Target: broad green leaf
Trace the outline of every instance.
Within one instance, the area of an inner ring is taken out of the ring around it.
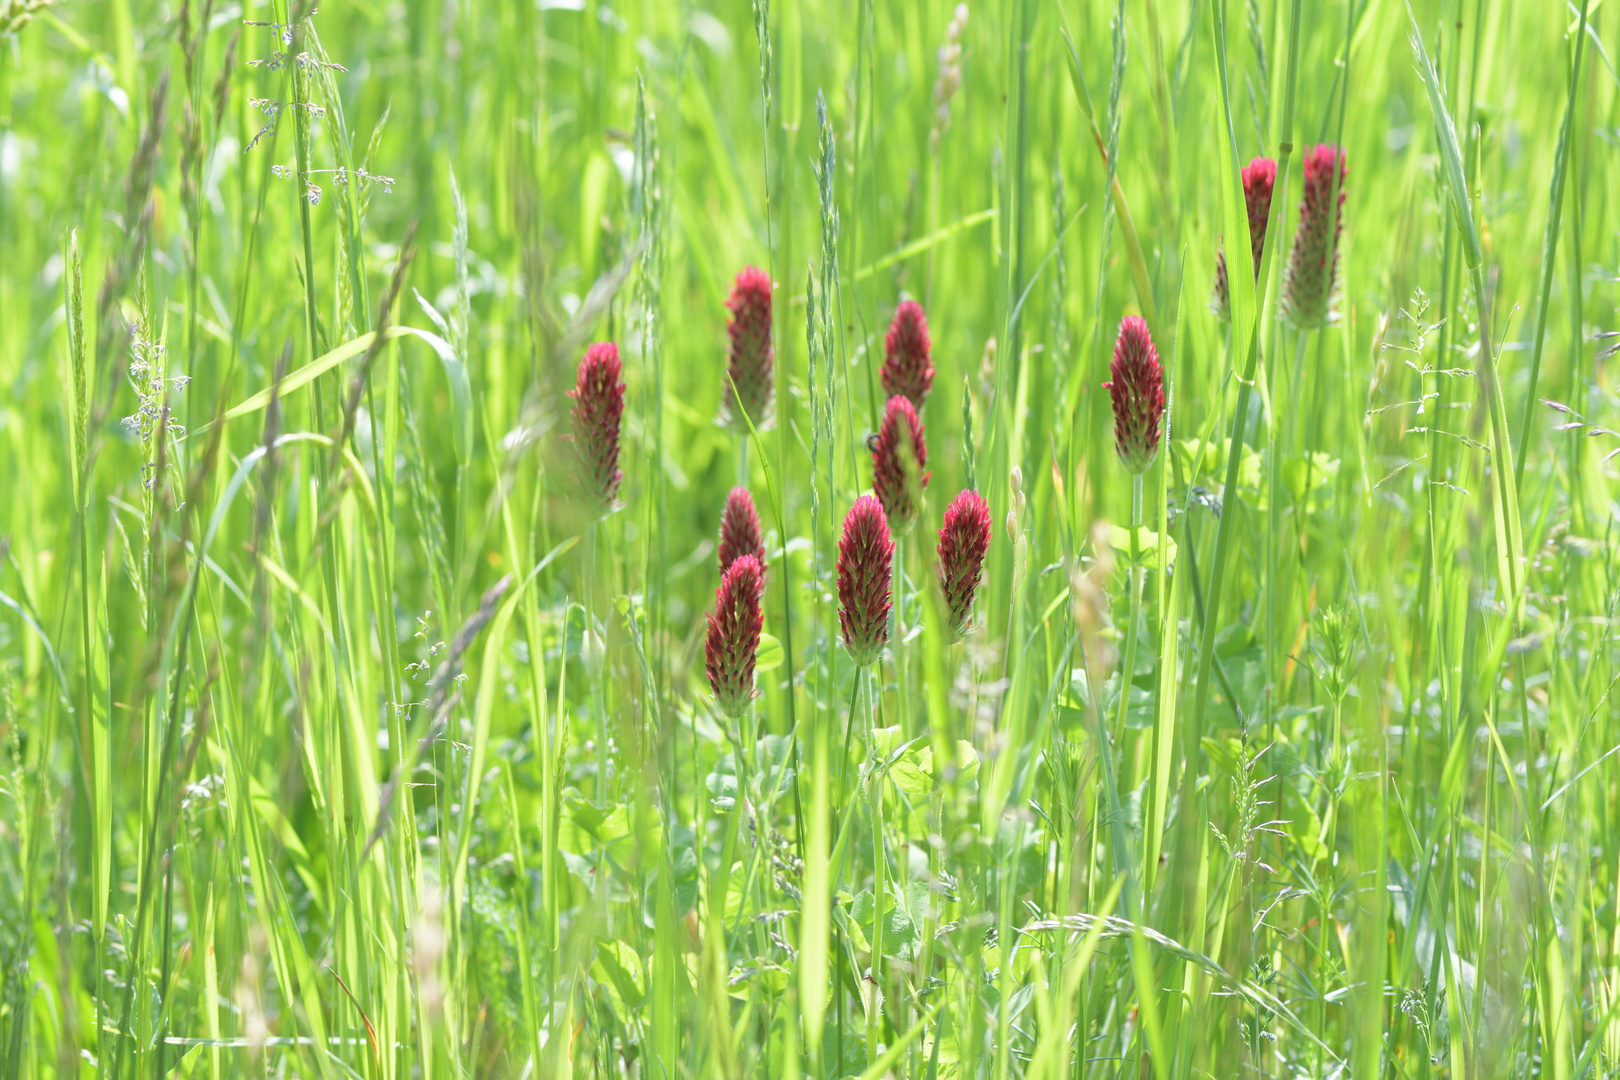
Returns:
[[[756,659],[755,669],[757,673],[763,673],[781,666],[785,658],[783,648],[779,640],[770,634],[762,633]]]
[[[1109,526],[1107,533],[1108,541],[1115,551],[1128,560],[1132,551],[1137,550],[1144,565],[1150,558],[1156,557],[1161,540],[1161,534],[1142,525],[1133,527]],[[1173,537],[1163,537],[1169,562],[1174,563],[1177,551],[1177,544]],[[1133,533],[1137,547],[1132,547]]]

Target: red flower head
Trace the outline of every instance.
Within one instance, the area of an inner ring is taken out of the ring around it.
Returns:
[[[917,411],[922,410],[936,372],[930,361],[931,343],[923,308],[914,301],[906,300],[899,305],[886,336],[882,386],[887,396],[904,395]]]
[[[873,489],[896,533],[902,535],[909,530],[919,508],[921,490],[926,486],[932,473],[925,471],[927,456],[924,429],[909,398],[897,395],[889,399],[881,426],[872,444],[874,476]]]
[[[616,343],[595,343],[588,348],[578,368],[576,388],[567,395],[575,400],[571,414],[573,439],[582,464],[582,484],[597,516],[611,512],[616,506],[616,497],[623,473],[618,467],[621,420],[624,406],[625,384],[620,380],[621,366]]]
[[[1342,151],[1338,147],[1324,144],[1310,149],[1303,158],[1304,192],[1300,207],[1300,224],[1289,259],[1282,297],[1283,314],[1296,329],[1319,329],[1332,319],[1331,307],[1336,285],[1339,237],[1342,230],[1342,210],[1345,200],[1344,182],[1348,171]],[[1336,206],[1332,194],[1336,181],[1339,189]]]
[[[1115,421],[1116,452],[1128,471],[1139,474],[1151,465],[1157,453],[1165,404],[1162,369],[1146,324],[1140,317],[1128,316],[1121,322],[1110,370],[1112,381],[1102,385],[1110,392]]]
[[[722,574],[741,556],[750,555],[756,557],[763,572],[766,564],[764,545],[760,521],[750,494],[746,488],[737,486],[729,493],[722,516],[719,543],[719,567]]]
[[[772,318],[771,282],[766,272],[749,265],[738,274],[726,305],[732,317],[728,320],[729,350],[729,380],[723,394],[723,421],[735,434],[748,435],[750,420],[756,430],[764,430],[772,425],[774,352],[771,338]]]
[[[1241,172],[1247,211],[1254,274],[1258,278],[1267,230],[1270,207],[1276,176],[1277,164],[1273,159],[1256,157]],[[1227,272],[1224,250],[1218,248],[1217,257],[1215,291],[1212,306],[1222,321],[1227,320],[1229,306]]]
[[[992,531],[990,512],[985,500],[974,490],[964,490],[954,499],[945,512],[937,549],[937,576],[948,610],[950,637],[959,641],[964,635],[972,618],[974,600],[982,579],[983,567]]]
[[[876,660],[887,643],[889,613],[891,605],[891,573],[894,545],[882,506],[873,496],[862,496],[854,504],[846,517],[840,542],[837,575],[840,625],[847,649],[857,665],[864,667]]]
[[[715,609],[708,615],[706,647],[706,671],[711,688],[722,711],[732,717],[741,716],[756,695],[755,668],[762,629],[761,605],[764,588],[764,568],[756,556],[740,555],[724,573],[716,595]]]

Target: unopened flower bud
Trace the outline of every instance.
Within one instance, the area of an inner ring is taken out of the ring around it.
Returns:
[[[716,593],[715,608],[708,616],[705,656],[707,676],[718,705],[726,715],[736,717],[743,714],[756,694],[755,670],[763,623],[761,605],[764,588],[764,569],[759,559],[750,553],[738,557],[724,573]]]
[[[1146,471],[1156,457],[1165,405],[1162,370],[1146,324],[1141,318],[1130,316],[1122,320],[1110,368],[1111,382],[1103,384],[1110,392],[1115,421],[1116,452],[1127,471],[1138,474]]]
[[[963,490],[952,502],[945,512],[937,549],[937,574],[948,612],[948,632],[953,640],[960,640],[971,622],[973,605],[982,578],[984,562],[991,535],[990,510],[981,495],[971,490]]]
[[[888,617],[891,605],[891,576],[894,545],[882,505],[874,496],[861,496],[847,514],[838,548],[837,583],[840,628],[846,647],[857,665],[864,667],[876,660],[888,641]]]
[[[1318,329],[1330,321],[1338,259],[1337,245],[1342,228],[1342,208],[1345,201],[1344,181],[1348,171],[1343,154],[1336,146],[1323,144],[1308,150],[1303,159],[1304,192],[1300,207],[1300,222],[1288,264],[1282,299],[1284,316],[1296,329]],[[1339,189],[1336,205],[1332,195],[1336,182]]]
[[[729,494],[722,515],[718,549],[719,567],[722,574],[742,555],[753,555],[758,559],[763,570],[765,566],[765,551],[760,521],[750,494],[746,488],[739,486],[733,488]]]
[[[773,425],[774,355],[771,334],[772,304],[770,279],[764,271],[749,265],[737,275],[732,292],[725,305],[731,314],[727,328],[730,341],[728,371],[729,379],[723,395],[725,424],[736,434],[747,435],[750,420],[755,430],[763,431]]]
[[[620,432],[626,387],[620,379],[621,365],[616,344],[598,343],[590,346],[578,367],[576,388],[567,395],[574,399],[571,416],[572,438],[581,461],[584,492],[596,516],[603,516],[616,508],[616,497],[623,473],[618,467]]]
[[[1256,157],[1241,171],[1247,214],[1254,275],[1258,278],[1266,236],[1277,165],[1273,159]],[[1225,321],[1229,316],[1229,293],[1226,262],[1224,249],[1218,249],[1217,256],[1215,290],[1212,306],[1221,320]]]

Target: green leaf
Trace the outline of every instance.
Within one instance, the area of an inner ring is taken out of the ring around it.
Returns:
[[[858,951],[869,952],[876,927],[875,921],[880,915],[883,920],[883,934],[884,956],[909,959],[914,955],[919,932],[893,892],[885,893],[881,913],[871,890],[864,890],[856,895],[850,907],[851,934]]]
[[[624,941],[614,940],[600,943],[593,971],[598,981],[608,986],[614,999],[615,1009],[625,1019],[629,1019],[629,1011],[638,1008],[645,998],[645,971],[640,955]]]
[[[1336,478],[1340,467],[1339,460],[1325,453],[1317,452],[1304,456],[1285,457],[1281,465],[1281,479],[1295,503],[1303,503],[1308,493],[1322,487],[1331,485]]]
[[[1133,550],[1132,537],[1134,532],[1140,559],[1144,564],[1149,557],[1155,557],[1161,540],[1160,534],[1144,525],[1132,527],[1110,526],[1107,531],[1108,542],[1117,552],[1128,560]],[[1173,564],[1178,549],[1174,537],[1164,537],[1167,547],[1168,560]]]
[[[918,746],[907,752],[889,769],[889,775],[897,789],[910,796],[927,796],[948,786],[953,776],[957,783],[973,782],[979,767],[978,757],[970,742],[959,740],[955,744],[955,759],[935,756],[933,745]]]
[[[762,633],[758,650],[756,655],[755,674],[767,672],[781,666],[785,659],[785,653],[779,640],[770,634]]]
[[[737,790],[737,781],[734,756],[728,753],[721,756],[704,781],[711,798],[711,805],[716,812],[730,812],[735,806]]]

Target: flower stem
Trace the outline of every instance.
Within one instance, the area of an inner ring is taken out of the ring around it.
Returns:
[[[1139,531],[1142,517],[1143,483],[1142,473],[1132,474],[1132,507],[1130,521],[1130,561],[1127,567],[1128,599],[1128,622],[1126,634],[1126,646],[1120,673],[1120,690],[1113,736],[1116,744],[1120,739],[1128,714],[1129,698],[1138,640],[1137,627],[1143,581],[1140,565],[1141,557]]]
[[[866,1048],[868,1067],[872,1066],[880,1055],[878,1048],[882,1036],[883,1000],[883,903],[887,890],[887,870],[883,836],[882,773],[874,770],[869,777],[869,790],[874,868],[874,905],[871,965],[871,1000],[866,1012]],[[861,668],[857,678],[863,681],[867,715],[868,753],[871,753],[875,715],[873,709],[871,668]]]
[[[599,522],[593,520],[587,527],[584,548],[585,574],[585,624],[582,648],[591,682],[592,707],[596,726],[596,801],[603,806],[607,805],[608,755],[608,728],[603,680],[603,670],[605,659],[605,640],[597,635],[598,617],[597,549]]]

